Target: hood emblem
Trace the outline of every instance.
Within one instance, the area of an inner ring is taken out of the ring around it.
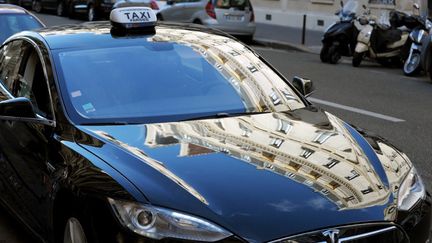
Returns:
[[[339,243],[339,237],[340,231],[336,229],[328,229],[330,230],[323,231],[322,234],[326,239],[326,242],[329,243]]]

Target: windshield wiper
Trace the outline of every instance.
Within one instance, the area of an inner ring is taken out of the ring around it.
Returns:
[[[267,111],[268,112],[247,112],[229,113],[224,113],[226,112],[219,113],[203,116],[199,116],[181,120],[178,121],[188,121],[199,120],[212,119],[225,118],[229,117],[246,116],[260,114],[262,114],[271,113]]]

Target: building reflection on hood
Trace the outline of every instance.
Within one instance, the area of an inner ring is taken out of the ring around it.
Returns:
[[[288,113],[274,113],[270,115],[260,115],[226,119],[197,121],[182,123],[170,123],[146,125],[147,130],[145,145],[151,147],[175,145],[180,145],[179,156],[198,156],[213,153],[224,153],[254,166],[259,170],[266,170],[280,175],[309,187],[316,192],[321,194],[337,205],[340,210],[363,208],[376,205],[383,205],[389,202],[389,196],[394,192],[382,184],[381,180],[360,148],[346,130],[341,120],[327,113],[332,125],[332,129],[323,129],[311,124],[291,119]],[[410,168],[401,154],[394,153],[393,149],[383,143],[378,143],[383,152],[379,156],[383,164],[391,185],[398,184]]]

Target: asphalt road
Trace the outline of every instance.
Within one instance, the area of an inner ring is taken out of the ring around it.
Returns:
[[[414,78],[404,77],[401,70],[384,68],[372,63],[365,63],[359,68],[353,68],[348,59],[344,60],[338,65],[329,65],[320,63],[318,55],[291,51],[275,50],[261,47],[254,48],[287,77],[291,78],[295,75],[312,79],[317,89],[311,100],[346,121],[368,130],[372,131],[386,138],[407,153],[417,167],[428,187],[431,191],[432,173],[432,112],[432,85],[426,77]],[[17,243],[34,242],[4,211],[0,209],[0,242]],[[75,23],[80,21],[44,14],[39,16],[48,26],[60,24]]]

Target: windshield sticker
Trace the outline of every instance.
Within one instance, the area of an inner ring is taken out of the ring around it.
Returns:
[[[80,90],[76,90],[78,91],[71,92],[71,94],[72,98],[74,98],[82,96],[82,94]]]
[[[92,104],[93,103],[88,103],[86,104],[85,104],[82,106],[85,112],[88,113],[95,112],[96,110]]]

